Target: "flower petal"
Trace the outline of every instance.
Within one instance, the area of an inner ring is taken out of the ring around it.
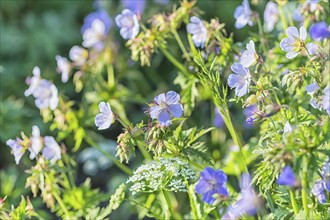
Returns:
[[[178,103],[179,104],[172,104],[168,106],[170,113],[172,116],[177,118],[181,117],[183,113],[183,109],[182,105]]]
[[[98,130],[101,130],[106,129],[110,127],[112,122],[112,118],[111,118],[107,115],[103,113],[100,113],[96,115],[95,120],[95,124],[98,128]]]
[[[290,37],[293,38],[299,38],[299,33],[297,28],[295,27],[288,27],[286,30],[286,34],[290,39]]]
[[[300,33],[300,39],[304,41],[305,39],[306,41],[307,36],[307,32],[304,26],[300,27],[300,31],[299,29]]]
[[[158,117],[159,124],[162,126],[166,126],[165,127],[170,125],[171,123],[170,117],[169,113],[165,110],[161,111]]]
[[[153,105],[155,106],[151,106],[149,110],[150,117],[153,119],[159,118],[158,117],[160,113],[163,109],[163,108],[157,105]]]
[[[167,104],[174,104],[178,103],[180,99],[180,95],[174,91],[170,91],[168,92],[167,92],[165,96],[166,96],[165,99]]]

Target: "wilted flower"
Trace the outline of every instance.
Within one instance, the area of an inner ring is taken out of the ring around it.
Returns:
[[[293,129],[289,122],[287,121],[284,126],[284,133],[291,133]]]
[[[30,158],[31,160],[35,158],[41,150],[42,146],[42,140],[40,136],[40,131],[38,127],[39,126],[33,126],[32,129],[32,137],[30,139],[30,145],[28,149],[30,152]]]
[[[80,66],[84,65],[88,57],[88,51],[85,49],[81,47],[77,46],[73,46],[70,50],[69,55],[70,59],[74,62],[75,65]]]
[[[16,140],[11,139],[7,140],[6,144],[11,147],[11,152],[14,156],[16,164],[19,164],[19,162],[25,151],[24,147],[21,144],[22,140],[18,138],[16,138]]]
[[[100,130],[106,129],[110,127],[112,123],[113,119],[113,114],[110,106],[109,103],[103,102],[102,101],[99,105],[99,107],[100,113],[96,115],[95,120],[95,124],[98,128]]]
[[[196,47],[200,47],[203,48],[207,38],[207,30],[202,21],[202,20],[195,16],[194,16],[190,18],[190,22],[187,26],[187,32],[193,35],[192,38],[193,41]]]
[[[214,110],[215,114],[213,122],[215,127],[219,128],[223,126],[224,125],[224,121],[222,116],[220,112],[218,107],[215,107]]]
[[[227,175],[221,170],[214,170],[214,169],[210,167],[206,167],[201,173],[201,177],[196,185],[196,193],[202,195],[202,200],[208,204],[212,204],[216,201],[216,197],[220,195],[220,198],[224,198],[228,197],[228,190],[226,185],[227,181]]]
[[[45,136],[44,139],[44,145],[45,145],[42,151],[42,154],[45,159],[50,160],[50,163],[53,164],[58,160],[61,159],[61,151],[60,147],[53,137],[49,136]]]
[[[33,77],[27,79],[27,83],[30,87],[25,91],[24,96],[28,96],[32,94],[35,98],[35,103],[38,108],[42,110],[49,107],[52,111],[53,110],[57,107],[59,101],[58,96],[58,91],[54,84],[53,84],[47,80],[43,79],[41,79],[40,75],[40,71],[39,67],[34,67],[33,72]]]
[[[264,18],[266,30],[270,32],[271,31],[273,30],[274,26],[277,22],[279,19],[279,12],[277,4],[272,1],[269,1],[266,6],[264,13]]]
[[[91,24],[91,27],[85,30],[83,34],[83,40],[82,45],[87,48],[91,48],[92,47],[97,50],[102,50],[104,46],[104,42],[103,42],[105,38],[107,33],[105,28],[105,24],[99,19],[95,19]]]
[[[55,58],[57,62],[57,70],[61,75],[61,79],[63,83],[66,83],[68,81],[70,70],[71,72],[71,63],[64,57],[57,55]]]
[[[122,12],[115,17],[115,21],[117,25],[120,29],[120,34],[125,40],[132,39],[133,39],[138,35],[139,31],[139,25],[137,16],[132,11],[128,9],[124,9]]]
[[[323,21],[312,25],[309,31],[310,35],[313,40],[322,41],[323,39],[330,38],[330,26],[324,21]]]
[[[251,11],[248,0],[243,0],[242,5],[240,5],[235,9],[234,16],[236,20],[235,24],[235,28],[240,29],[244,27],[248,24],[251,26],[253,25],[253,21],[251,19]]]
[[[183,114],[183,109],[182,104],[179,103],[180,99],[180,98],[179,94],[173,91],[168,91],[170,92],[160,94],[154,98],[154,105],[151,106],[149,111],[151,119],[155,119],[157,118],[160,125],[163,126],[169,126],[171,123],[170,115],[171,116],[178,118]]]
[[[298,185],[298,182],[292,169],[290,166],[285,166],[282,171],[277,180],[277,184],[282,185],[294,187]]]
[[[105,31],[105,33],[108,33],[111,27],[112,23],[111,19],[106,11],[101,9],[101,10],[96,11],[91,13],[85,17],[84,22],[84,23],[81,29],[81,33],[84,34],[84,32],[92,27],[92,23],[97,19],[101,21],[103,23]]]
[[[286,30],[286,34],[288,37],[281,40],[280,45],[281,49],[286,52],[287,52],[286,56],[288,59],[292,59],[298,55],[300,53],[304,46],[304,41],[305,41],[307,37],[307,33],[305,28],[302,26],[298,33],[298,29],[295,27],[288,27]]]
[[[237,219],[244,214],[253,215],[255,215],[257,211],[260,206],[260,200],[256,194],[252,187],[250,174],[249,176],[248,172],[241,175],[240,185],[241,191],[240,199],[234,204],[229,207],[229,209],[222,218],[222,220],[235,220]]]
[[[237,88],[235,90],[235,95],[240,97],[243,96],[249,92],[249,88],[251,79],[251,75],[250,74],[249,69],[243,67],[242,64],[238,63],[234,63],[231,67],[232,71],[236,74],[230,74],[228,78],[228,83],[229,87],[233,88]]]
[[[250,41],[246,46],[246,50],[243,52],[241,57],[240,58],[240,63],[241,63],[243,67],[247,68],[253,65],[257,62],[259,56],[258,55],[255,50],[255,46],[253,41],[251,39]]]

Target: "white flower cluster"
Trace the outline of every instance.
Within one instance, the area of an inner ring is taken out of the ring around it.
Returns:
[[[186,187],[185,180],[187,180],[195,178],[195,173],[189,166],[187,162],[185,162],[178,158],[162,158],[157,161],[153,161],[139,167],[134,173],[128,180],[127,183],[132,183],[130,190],[133,195],[139,192],[153,192],[162,189],[164,190],[177,192],[179,191],[186,192]]]

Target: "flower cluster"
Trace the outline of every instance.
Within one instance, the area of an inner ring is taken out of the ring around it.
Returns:
[[[318,201],[322,204],[324,204],[326,201],[326,196],[325,191],[326,191],[330,192],[330,162],[328,161],[323,165],[321,175],[322,175],[322,179],[316,181],[312,189],[312,192],[315,197],[317,197]]]

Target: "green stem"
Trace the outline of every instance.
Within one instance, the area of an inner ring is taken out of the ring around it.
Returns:
[[[266,53],[268,52],[267,47],[265,43],[265,39],[263,29],[261,22],[261,20],[259,16],[258,17],[257,21],[260,37],[261,35],[261,44],[265,54]]]
[[[302,180],[302,201],[305,214],[308,220],[309,218],[309,210],[308,205],[307,190],[307,186],[308,186],[307,182],[307,177],[308,161],[306,157],[304,157],[303,159],[303,163]]]
[[[159,47],[161,51],[170,62],[174,65],[184,74],[188,76],[191,74],[187,71],[187,70],[176,58],[171,55],[163,45],[160,45]]]
[[[70,215],[67,209],[59,195],[55,192],[53,190],[52,194],[55,198],[58,203],[65,214],[67,219],[71,219]]]
[[[169,212],[172,218],[174,217],[174,211],[172,206],[171,203],[169,196],[164,190],[161,190],[162,193],[165,199],[168,209]]]
[[[279,6],[278,9],[279,7],[279,12],[283,28],[284,32],[285,32],[288,26],[287,25],[286,19],[284,14],[282,5],[281,4],[277,5]]]
[[[173,31],[172,29],[172,32],[181,50],[182,51],[184,56],[186,60],[191,61],[190,57],[180,37],[177,31],[176,30],[175,28]]]
[[[299,211],[295,197],[293,190],[291,188],[290,193],[290,197],[292,205],[294,212],[295,215],[297,215]]]
[[[114,71],[113,66],[114,65],[111,64],[107,65],[108,83],[109,87],[112,88],[113,88],[115,84]]]
[[[275,210],[273,202],[271,196],[269,192],[267,192],[266,195],[266,199],[269,206],[269,208],[270,208],[272,213],[275,214]]]
[[[116,166],[124,172],[129,175],[132,175],[133,173],[131,169],[125,165],[121,163],[111,154],[104,150],[87,135],[84,137],[86,142],[90,144],[90,145],[98,150],[111,160]]]
[[[137,146],[142,154],[144,158],[145,159],[151,161],[152,159],[151,155],[149,153],[146,148],[144,143],[140,141],[138,141],[137,144]]]

